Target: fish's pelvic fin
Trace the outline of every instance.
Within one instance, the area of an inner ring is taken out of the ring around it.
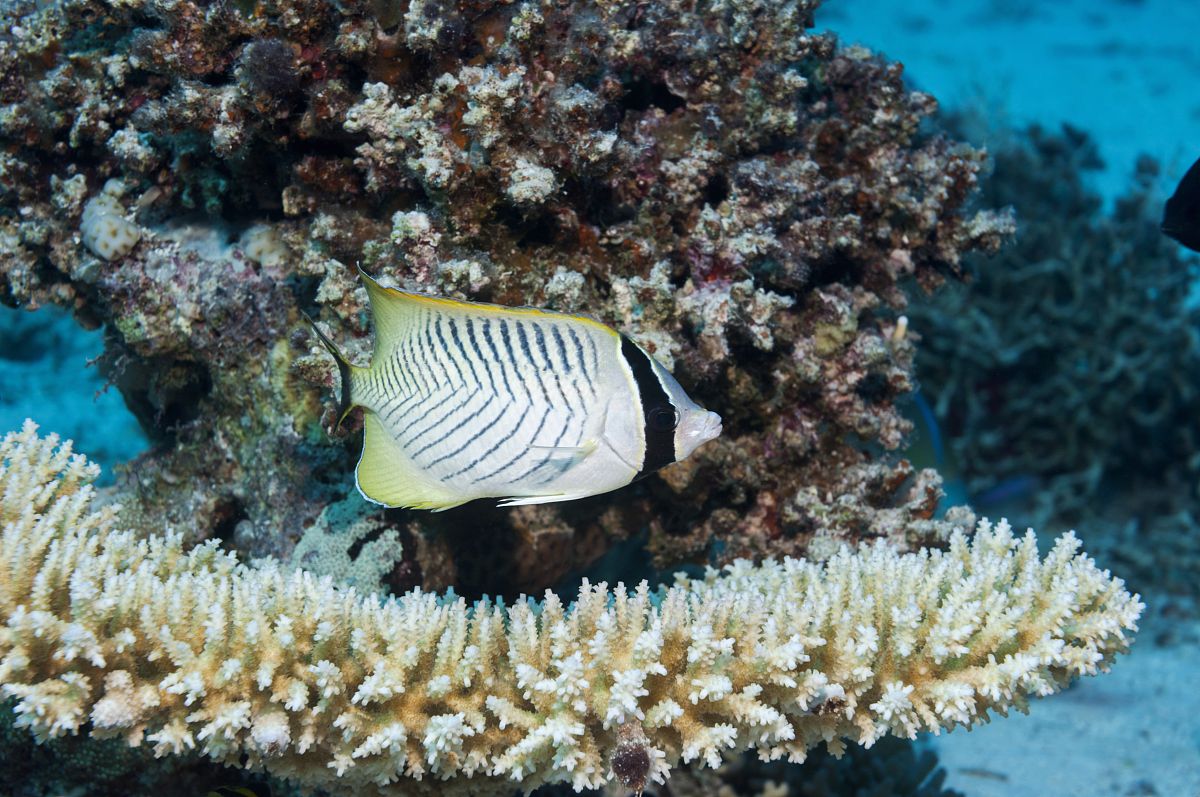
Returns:
[[[573,500],[584,497],[592,493],[559,493],[558,494],[527,496],[517,496],[504,499],[498,503],[498,507],[509,507],[541,504]]]
[[[408,455],[388,431],[376,413],[369,410],[364,413],[364,437],[361,456],[356,471],[356,485],[366,500],[385,506],[442,511],[465,503],[474,497],[453,493],[410,459]]]
[[[337,426],[339,427],[349,413],[356,405],[353,400],[351,388],[352,376],[355,366],[348,362],[344,356],[330,338],[325,335],[310,316],[302,312],[303,316],[308,322],[322,344],[334,358],[338,367],[341,385]]]

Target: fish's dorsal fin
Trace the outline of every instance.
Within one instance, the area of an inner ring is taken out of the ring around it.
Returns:
[[[418,305],[411,300],[414,295],[393,288],[385,287],[359,267],[358,272],[365,286],[370,303],[375,332],[375,352],[376,356],[390,352],[401,340]]]
[[[387,342],[396,341],[402,333],[411,314],[424,308],[444,312],[460,312],[481,317],[522,317],[552,321],[574,321],[590,326],[614,337],[619,337],[619,333],[607,325],[589,316],[557,312],[531,307],[514,307],[483,302],[474,302],[410,292],[382,285],[359,267],[358,271],[367,289],[376,326],[376,346],[382,340]]]
[[[368,411],[364,416],[364,435],[362,452],[356,471],[356,483],[361,494],[370,501],[389,507],[402,507],[440,511],[466,503],[470,499],[453,493],[412,460],[387,430],[377,414]]]
[[[1194,251],[1200,251],[1200,158],[1187,171],[1173,194],[1166,202],[1161,227],[1163,233]]]

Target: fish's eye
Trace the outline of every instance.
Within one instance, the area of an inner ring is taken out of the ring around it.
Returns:
[[[679,422],[679,412],[672,407],[657,406],[652,409],[647,418],[647,424],[650,429],[663,432],[674,430]]]

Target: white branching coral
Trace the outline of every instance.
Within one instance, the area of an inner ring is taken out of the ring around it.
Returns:
[[[729,751],[754,747],[763,757],[801,760],[819,742],[839,752],[847,740],[869,745],[888,732],[906,736],[971,724],[991,711],[1024,710],[1029,697],[1053,693],[1075,677],[1102,671],[1128,644],[1143,605],[1065,536],[1041,559],[1033,534],[1015,538],[1007,524],[980,524],[972,540],[957,533],[946,550],[901,555],[882,545],[842,551],[825,564],[791,560],[753,565],[747,562],[657,591],[585,584],[570,607],[550,592],[541,603],[466,602],[417,591],[386,600],[344,589],[304,571],[246,567],[212,544],[185,551],[176,535],[141,539],[117,528],[118,510],[94,507],[89,485],[98,470],[29,423],[0,444],[0,689],[15,705],[19,723],[43,737],[84,731],[150,745],[159,756],[199,750],[220,761],[265,767],[277,775],[347,793],[375,784],[389,794],[499,793],[560,780],[588,788],[617,778],[629,785],[664,779],[680,760],[716,766]]]

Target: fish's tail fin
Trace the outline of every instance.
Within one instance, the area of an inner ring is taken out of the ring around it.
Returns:
[[[302,312],[303,316],[308,322],[320,341],[333,357],[338,367],[341,387],[337,426],[339,427],[349,413],[356,405],[352,398],[351,383],[354,366],[346,360],[344,356],[330,338],[325,335],[310,316]]]

